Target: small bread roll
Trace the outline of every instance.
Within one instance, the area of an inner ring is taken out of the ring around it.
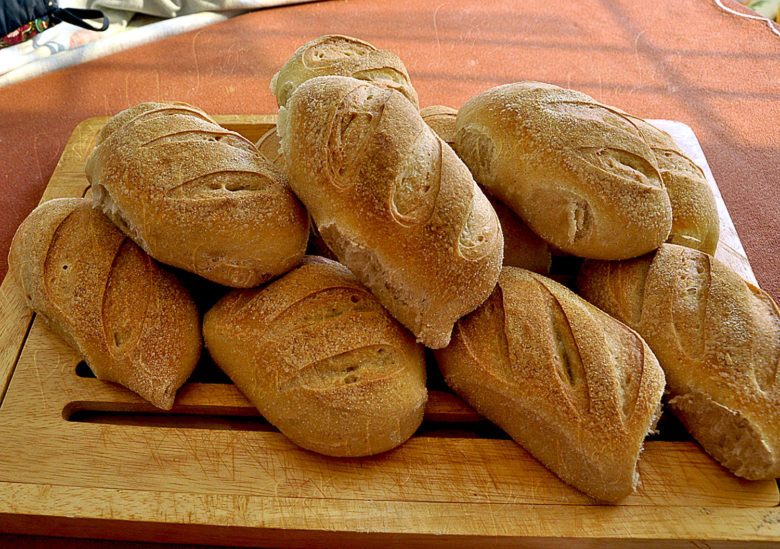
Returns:
[[[332,456],[364,456],[383,452],[399,445],[409,438],[421,423],[427,397],[424,352],[405,329],[392,319],[371,294],[343,265],[321,258],[307,257],[301,266],[262,289],[235,290],[218,302],[204,317],[204,335],[207,347],[218,366],[223,369],[266,419],[300,447]]]
[[[505,205],[487,193],[486,196],[497,214],[502,231],[504,242],[503,265],[523,268],[543,274],[548,273],[551,265],[551,252],[547,243],[531,231],[523,221]],[[457,110],[446,106],[435,105],[423,108],[420,112],[423,119],[439,137],[452,147],[456,131],[456,124]]]
[[[436,359],[448,385],[477,411],[496,424],[564,481],[600,501],[615,502],[631,493],[639,481],[636,466],[645,436],[653,428],[660,413],[660,402],[664,387],[664,376],[654,355],[637,333],[581,299],[565,287],[543,276],[521,269],[505,266],[495,290],[485,304],[457,323],[450,346],[436,352]]]
[[[298,263],[304,254],[308,233],[308,220],[305,210],[289,189],[284,176],[264,159],[249,140],[218,125],[199,109],[184,104],[143,103],[114,116],[98,134],[96,147],[87,160],[86,173],[92,187],[93,200],[121,230],[158,261],[184,269],[226,286],[251,287],[284,273]]]
[[[435,133],[451,147],[453,147],[456,130],[456,124],[457,110],[450,107],[438,105],[421,108],[420,113],[424,121],[433,129]]]
[[[259,152],[272,164],[281,171],[284,171],[285,167],[284,157],[280,149],[280,140],[276,131],[276,127],[275,125],[265,133],[255,144]]]
[[[600,104],[585,94],[538,82],[522,82],[495,87],[472,98],[457,111],[455,149],[471,170],[477,182],[517,213],[536,234],[555,247],[571,255],[601,259],[625,259],[649,252],[665,241],[671,229],[672,215],[670,202],[659,173],[654,154],[630,117],[617,109]]]
[[[638,118],[631,118],[642,132],[655,155],[659,170],[670,200],[673,216],[671,232],[666,242],[696,249],[711,255],[715,254],[719,237],[719,218],[713,192],[701,168],[685,155],[669,134]]]
[[[261,154],[268,160],[283,172],[286,169],[284,156],[280,148],[280,139],[276,130],[276,125],[265,133],[258,141],[256,145]],[[310,223],[310,233],[306,250],[307,255],[321,256],[328,259],[337,260],[336,256],[333,253],[326,245],[313,223]]]
[[[707,254],[682,246],[663,244],[656,253],[632,260],[619,262],[585,261],[578,277],[578,291],[589,301],[637,330],[655,352],[666,374],[670,395],[669,406],[704,449],[736,475],[749,479],[768,479],[780,477],[780,379],[777,375],[780,364],[780,312],[770,296],[742,279],[725,265]]]
[[[432,348],[446,347],[455,321],[481,304],[493,289],[501,268],[503,240],[495,212],[455,153],[425,124],[417,110],[399,93],[351,78],[331,76],[311,79],[297,89],[279,115],[278,126],[291,187],[306,206],[327,246],[374,294],[385,307],[424,344]]]
[[[552,253],[548,244],[529,229],[527,225],[510,209],[498,200],[486,194],[497,215],[502,231],[504,242],[503,265],[522,268],[541,274],[549,273],[552,261]]]
[[[309,79],[320,76],[344,76],[370,82],[382,87],[398,91],[410,101],[415,107],[419,108],[417,93],[412,86],[406,69],[400,58],[394,52],[378,49],[368,43],[351,37],[340,35],[325,35],[301,46],[273,77],[270,87],[280,107],[284,106],[296,88]]]
[[[200,320],[194,301],[175,277],[161,268],[84,198],[51,200],[37,207],[19,227],[12,242],[9,257],[9,268],[21,286],[28,304],[50,328],[77,350],[98,379],[122,384],[159,408],[171,409],[177,391],[191,374],[199,358],[201,349]]]

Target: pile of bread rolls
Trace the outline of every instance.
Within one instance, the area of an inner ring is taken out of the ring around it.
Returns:
[[[180,103],[144,103],[117,114],[102,128],[86,166],[92,198],[54,200],[41,205],[19,226],[8,261],[32,308],[78,351],[99,378],[120,383],[162,408],[171,408],[175,393],[195,367],[201,348],[201,320],[188,292],[162,264],[174,266],[233,289],[204,314],[202,332],[210,356],[267,419],[300,447],[332,456],[362,456],[390,450],[407,440],[421,424],[427,396],[424,345],[431,349],[448,386],[567,482],[600,501],[615,502],[632,492],[639,482],[636,465],[646,435],[654,429],[666,389],[669,407],[714,458],[745,479],[774,478],[780,474],[779,384],[780,314],[772,299],[714,259],[719,223],[712,194],[701,170],[679,150],[671,137],[643,120],[575,91],[537,82],[512,83],[479,93],[457,110],[437,106],[421,109],[402,60],[357,39],[330,34],[302,46],[272,79],[271,88],[279,104],[278,126],[255,143],[219,126],[202,110]],[[554,265],[578,265],[585,258],[573,290],[545,275],[565,281]]]

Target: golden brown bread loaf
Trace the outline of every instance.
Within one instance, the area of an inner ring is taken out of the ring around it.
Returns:
[[[252,143],[240,135],[221,127],[199,109],[180,103],[143,103],[114,116],[98,134],[96,147],[88,159],[86,169],[94,200],[120,229],[157,260],[195,273],[217,283],[237,287],[255,286],[292,268],[304,254],[308,232],[308,220],[305,210],[291,192],[283,175],[263,158]]]
[[[194,301],[174,276],[161,268],[84,198],[50,200],[36,208],[20,226],[14,237],[9,254],[9,269],[19,282],[29,306],[58,334],[78,351],[97,378],[121,384],[160,408],[172,408],[176,392],[191,374],[199,358],[201,347],[200,320]]]
[[[583,297],[638,331],[654,351],[666,374],[670,396],[668,405],[707,452],[736,475],[750,479],[777,478],[780,474],[780,381],[777,375],[780,364],[780,312],[771,297],[757,287],[745,282],[725,265],[707,254],[682,246],[663,244],[655,254],[620,262],[585,261],[578,279],[578,289]]]
[[[503,240],[495,212],[455,153],[425,124],[418,112],[400,93],[351,78],[331,76],[312,79],[299,86],[279,115],[278,126],[291,187],[306,206],[327,246],[374,294],[385,307],[424,344],[434,349],[447,346],[454,321],[477,307],[491,293],[501,269]]]
[[[457,110],[450,107],[438,105],[421,108],[420,113],[423,119],[434,131],[439,136],[451,147],[453,147],[456,130],[456,124]]]
[[[215,361],[229,376],[266,419],[299,446],[319,453],[336,456],[365,456],[389,450],[407,440],[421,423],[427,398],[424,350],[403,327],[392,319],[371,294],[343,265],[321,258],[307,257],[302,265],[262,289],[236,290],[224,297],[204,316],[204,335],[207,347]]]
[[[645,436],[653,428],[660,411],[660,402],[664,387],[664,376],[653,354],[638,334],[581,299],[565,287],[543,276],[521,269],[504,267],[496,289],[484,305],[457,323],[450,346],[436,352],[436,359],[448,385],[477,411],[495,423],[563,480],[596,499],[612,503],[631,493],[638,482],[636,465]]]
[[[274,127],[268,130],[255,144],[259,152],[272,164],[281,171],[284,171],[285,167],[284,157],[280,149],[280,140],[276,131],[276,127],[274,124]]]
[[[325,35],[301,46],[273,77],[270,86],[279,106],[285,106],[289,98],[298,86],[311,78],[330,75],[351,77],[360,80],[371,82],[382,87],[398,91],[410,101],[415,107],[419,108],[417,93],[412,86],[406,69],[400,58],[393,52],[386,50],[379,50],[367,42],[343,35]]]
[[[685,155],[670,135],[640,118],[632,118],[645,137],[655,155],[659,170],[670,200],[673,216],[671,232],[667,240],[668,243],[677,244],[700,250],[711,255],[715,254],[719,237],[719,218],[713,193],[701,168]]]
[[[262,155],[279,169],[284,172],[286,168],[284,156],[280,148],[280,140],[275,126],[269,130],[257,141],[256,146]],[[310,223],[310,233],[306,250],[306,254],[326,257],[327,259],[338,260],[325,243],[313,223]]]
[[[551,265],[551,252],[547,243],[530,230],[524,222],[515,213],[496,198],[486,193],[488,199],[497,215],[502,231],[504,242],[503,265],[525,268],[532,271],[544,274],[548,273]],[[423,119],[439,137],[452,147],[455,139],[457,110],[446,106],[436,105],[422,108],[420,112]]]
[[[517,213],[537,235],[557,248],[572,255],[602,259],[621,259],[638,256],[657,248],[669,235],[672,219],[670,201],[659,174],[654,154],[629,116],[617,109],[600,104],[585,94],[537,82],[521,82],[492,88],[468,100],[457,113],[455,149],[471,170],[477,182]]]
[[[524,268],[542,274],[549,273],[552,260],[552,253],[548,244],[532,231],[528,227],[511,209],[490,195],[486,195],[497,215],[502,231],[504,242],[503,265]]]

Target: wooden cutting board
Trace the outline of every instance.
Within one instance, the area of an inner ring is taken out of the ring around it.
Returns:
[[[432,389],[422,428],[405,445],[381,455],[362,459],[328,458],[297,448],[271,427],[205,357],[179,394],[172,412],[161,412],[123,388],[94,379],[74,351],[29,312],[15,282],[7,276],[0,290],[0,531],[114,539],[264,546],[352,545],[425,547],[449,544],[474,544],[583,547],[606,541],[627,546],[690,546],[695,539],[710,547],[775,546],[780,540],[780,496],[776,482],[739,480],[717,464],[668,419],[661,421],[661,434],[648,441],[638,466],[642,481],[638,491],[616,506],[601,506],[559,480],[500,431],[481,419],[431,376]],[[88,187],[82,168],[105,117],[86,120],[75,129],[42,199],[83,195]],[[717,255],[750,280],[755,280],[721,199],[722,242]],[[255,141],[275,122],[272,116],[221,116],[217,121]],[[720,197],[692,130],[680,123],[659,121],[704,168]]]

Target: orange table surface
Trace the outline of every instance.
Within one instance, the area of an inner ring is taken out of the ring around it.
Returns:
[[[162,40],[0,89],[0,250],[0,278],[7,271],[7,253],[14,230],[37,203],[74,126],[87,117],[112,114],[141,101],[167,99],[189,102],[211,113],[276,113],[276,105],[268,86],[272,76],[299,45],[325,33],[351,34],[399,54],[408,69],[423,105],[442,104],[456,108],[477,92],[501,84],[530,78],[578,89],[602,101],[643,117],[681,120],[692,127],[699,139],[760,283],[776,300],[780,295],[780,234],[777,228],[780,215],[780,40],[763,22],[739,18],[720,9],[713,0],[637,2],[633,0],[525,1],[334,0],[252,12],[206,28]],[[730,8],[746,11],[734,1],[724,0]]]

